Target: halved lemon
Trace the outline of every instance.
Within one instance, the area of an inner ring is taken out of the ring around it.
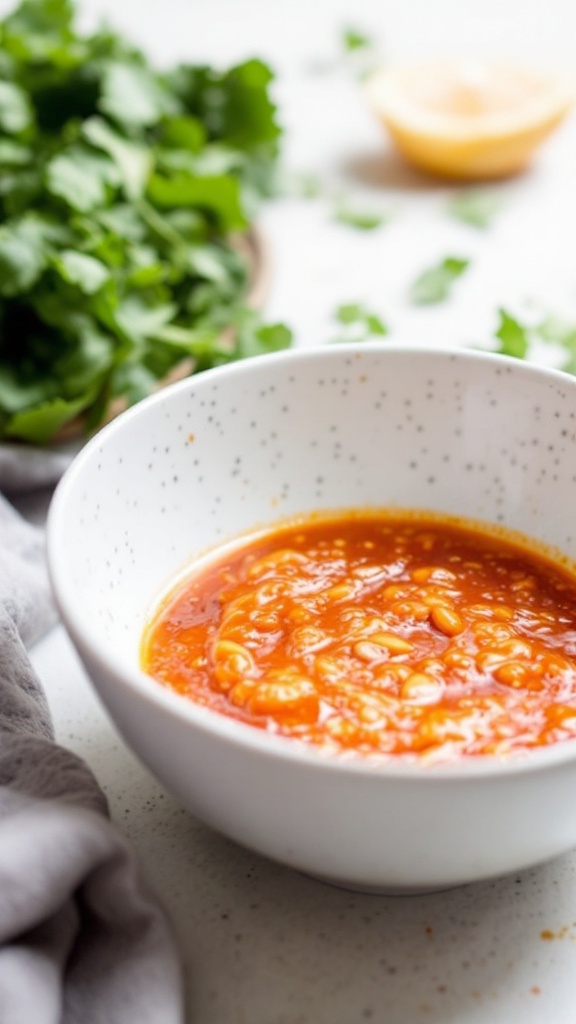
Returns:
[[[516,65],[475,61],[441,61],[399,66],[382,69],[371,76],[366,85],[369,102],[404,157],[419,168],[451,178],[472,179],[495,178],[513,174],[524,168],[537,148],[570,111],[575,97],[574,82],[565,77]]]

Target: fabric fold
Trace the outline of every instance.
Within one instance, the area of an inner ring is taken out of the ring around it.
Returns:
[[[80,758],[55,742],[46,698],[29,660],[25,646],[37,641],[56,621],[46,569],[42,533],[20,518],[4,497],[0,496],[0,1023],[9,1024],[182,1024],[184,1018],[181,977],[177,951],[166,917],[144,881],[128,841],[109,819],[106,798],[89,768]]]

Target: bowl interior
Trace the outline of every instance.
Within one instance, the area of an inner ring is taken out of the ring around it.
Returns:
[[[242,532],[303,511],[369,506],[392,506],[432,510],[506,525],[562,550],[571,560],[576,558],[575,490],[576,381],[568,376],[482,353],[420,350],[377,345],[292,351],[245,361],[183,381],[135,407],[99,433],[81,452],[57,489],[49,520],[49,558],[54,585],[65,620],[120,667],[136,667],[143,624],[156,597],[195,556]]]

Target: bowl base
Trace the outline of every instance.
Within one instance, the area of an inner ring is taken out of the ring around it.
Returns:
[[[303,872],[306,876],[324,884],[340,889],[361,894],[376,895],[394,897],[404,897],[430,895],[461,887],[460,885],[403,886],[387,885],[374,885],[352,882],[345,879],[338,879],[309,872]]]

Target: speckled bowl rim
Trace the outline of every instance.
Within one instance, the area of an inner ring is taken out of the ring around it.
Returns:
[[[260,356],[205,371],[197,377],[190,377],[148,397],[107,424],[78,453],[57,486],[49,509],[47,523],[47,549],[49,573],[57,606],[72,638],[76,637],[106,673],[148,705],[152,715],[157,707],[201,730],[233,745],[285,762],[292,762],[310,770],[367,776],[373,779],[403,779],[429,783],[544,772],[576,759],[576,739],[562,741],[545,748],[530,750],[500,757],[489,755],[450,762],[424,765],[416,762],[375,761],[358,755],[348,758],[300,745],[292,739],[274,735],[195,704],[165,688],[139,669],[117,670],[115,660],[103,653],[97,638],[80,626],[76,619],[75,604],[60,573],[58,553],[59,520],[64,513],[68,492],[92,455],[128,422],[145,416],[153,406],[169,402],[172,395],[193,388],[204,378],[249,376],[265,360],[267,365],[328,359],[337,353],[342,358],[359,356],[364,347],[354,343],[291,349]],[[485,363],[507,367],[518,377],[546,379],[573,388],[576,410],[576,379],[561,371],[487,351],[383,342],[369,342],[370,349],[386,356],[429,357],[480,364]]]

